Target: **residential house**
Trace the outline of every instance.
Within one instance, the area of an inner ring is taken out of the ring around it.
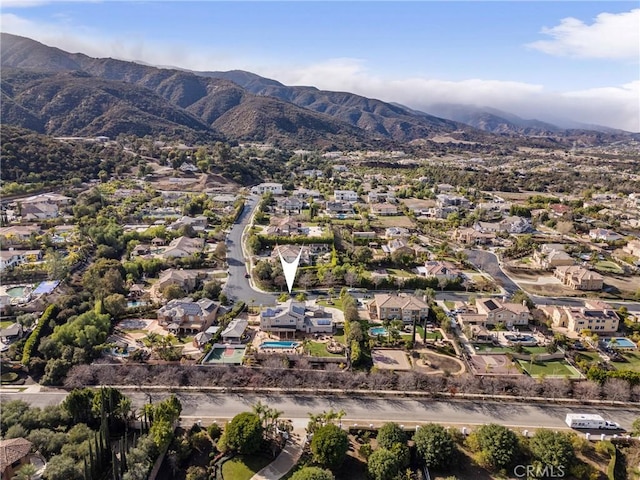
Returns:
[[[564,204],[554,203],[549,206],[552,212],[552,215],[556,217],[561,217],[571,212],[571,207],[568,207],[570,206]]]
[[[597,290],[601,290],[603,286],[603,282],[604,278],[598,273],[576,265],[577,266],[560,266],[555,269],[554,276],[562,281],[563,284],[575,290],[586,290],[590,291]]]
[[[589,238],[594,241],[610,242],[614,242],[620,240],[624,238],[623,236],[611,230],[600,228],[590,230],[589,234]]]
[[[132,249],[131,254],[133,256],[142,256],[149,255],[151,251],[151,249],[150,245],[142,244],[138,244]]]
[[[0,478],[5,479],[11,479],[22,466],[28,463],[33,444],[24,438],[23,437],[0,440]]]
[[[440,194],[436,195],[437,206],[442,207],[447,207],[452,206],[467,209],[470,207],[470,201],[464,197],[460,196],[445,194]]]
[[[454,235],[454,240],[461,243],[469,245],[483,245],[491,243],[495,239],[495,235],[487,233],[482,233],[478,231],[473,228],[460,228],[455,230]]]
[[[373,300],[369,303],[368,308],[372,319],[377,319],[381,321],[399,319],[408,324],[414,321],[422,321],[427,319],[429,312],[429,308],[428,304],[416,296],[402,293],[394,293],[390,294],[375,294]]]
[[[251,188],[251,193],[261,195],[267,192],[271,192],[274,195],[282,195],[284,192],[283,188],[283,184],[279,183],[275,183],[265,182],[267,183],[262,183]]]
[[[294,261],[300,253],[300,265],[312,265],[312,257],[310,248],[306,245],[303,246],[299,245],[276,245],[273,249],[270,258],[273,263],[280,263],[280,254],[288,262]]]
[[[205,230],[208,224],[208,218],[205,216],[189,217],[191,216],[183,216],[178,219],[170,224],[168,227],[169,230],[176,231],[184,227],[188,226],[192,227],[195,232],[201,232]]]
[[[475,223],[472,228],[482,233],[496,233],[505,232],[513,234],[519,234],[527,232],[531,229],[531,224],[529,220],[523,217],[515,216],[509,216],[498,222],[486,222],[480,221]]]
[[[358,202],[358,195],[355,191],[349,190],[334,190],[333,198],[337,202],[347,201],[345,202]]]
[[[390,227],[385,229],[385,238],[390,239],[405,237],[409,235],[409,231],[407,228],[401,227]]]
[[[20,339],[24,334],[24,329],[22,325],[18,323],[14,323],[9,326],[5,328],[0,330],[0,342],[7,344]]]
[[[523,304],[508,302],[493,298],[476,299],[476,309],[478,314],[485,316],[485,326],[490,325],[495,325],[501,323],[508,327],[528,325],[528,323],[531,318],[531,314],[527,306]]]
[[[226,329],[222,331],[221,335],[224,343],[233,344],[237,344],[241,343],[242,338],[248,326],[248,320],[243,318],[236,318],[229,323]]]
[[[583,307],[571,306],[546,306],[542,308],[546,315],[551,318],[554,327],[565,328],[572,332],[579,333],[585,329],[598,334],[617,332],[619,325],[619,317],[613,308],[605,302],[588,300]]]
[[[383,202],[391,203],[395,203],[396,200],[394,192],[390,191],[383,192],[379,191],[372,191],[367,193],[367,202],[372,204],[377,203],[385,203]]]
[[[183,258],[203,251],[205,242],[203,238],[192,238],[181,236],[171,241],[170,243],[162,254],[164,258]]]
[[[388,254],[392,254],[396,252],[400,252],[403,254],[414,256],[416,255],[415,249],[409,244],[409,240],[405,238],[396,238],[388,241],[387,245],[382,245],[382,249],[384,253]]]
[[[260,314],[260,330],[272,333],[294,339],[297,331],[303,332],[308,334],[325,333],[332,334],[335,330],[335,326],[332,314],[328,312],[322,307],[314,307],[306,306],[304,302],[298,302],[291,299],[280,304],[274,308],[270,307],[264,310]]]
[[[318,169],[310,169],[308,170],[304,170],[301,172],[303,176],[310,178],[322,178],[324,175],[323,171]]]
[[[197,285],[199,279],[204,278],[206,274],[191,270],[175,269],[170,269],[162,271],[158,280],[154,286],[160,293],[170,285],[176,285],[181,288],[187,293],[194,291]]]
[[[171,332],[178,333],[197,333],[207,329],[214,321],[218,311],[219,305],[214,301],[204,298],[194,302],[190,297],[180,299],[174,299],[158,310],[157,315],[159,324]]]
[[[533,262],[542,269],[553,269],[559,266],[570,266],[575,264],[574,259],[564,251],[565,245],[561,244],[542,244],[538,250],[534,251],[532,258]]]
[[[387,216],[388,215],[398,215],[398,208],[395,204],[385,203],[375,203],[370,205],[370,212],[375,215]]]
[[[36,225],[16,225],[14,226],[0,227],[0,241],[3,245],[10,246],[23,244],[30,241],[31,238],[41,233],[41,228]]]
[[[15,250],[11,248],[8,250],[0,250],[0,271],[9,270],[25,263],[41,261],[43,257],[42,250]]]
[[[265,229],[264,233],[268,235],[277,236],[293,236],[302,234],[302,224],[292,217],[287,216],[282,218],[272,218],[272,224]]]
[[[328,216],[333,217],[340,216],[338,217],[346,216],[350,216],[354,215],[353,205],[347,202],[327,202],[325,211]]]
[[[28,203],[26,204],[22,204],[20,208],[20,214],[23,221],[35,221],[51,219],[58,217],[59,211],[57,204],[43,203]]]
[[[304,200],[308,198],[312,198],[317,199],[321,198],[321,193],[317,190],[308,189],[304,188],[300,188],[292,191],[292,197],[295,197]]]
[[[43,194],[40,194],[33,196],[20,200],[21,205],[32,203],[38,204],[42,203],[46,203],[62,207],[70,204],[73,198],[62,195],[54,193],[47,193]]]
[[[434,277],[439,280],[441,279],[449,281],[454,281],[457,279],[462,279],[464,276],[461,270],[458,269],[452,262],[446,261],[426,261],[424,266],[418,266],[417,269],[419,275],[427,277]]]
[[[302,211],[305,206],[305,202],[297,197],[283,197],[277,201],[277,209],[287,214],[295,213],[300,214]]]
[[[151,240],[151,244],[154,248],[158,248],[166,245],[166,241],[162,238],[156,237]]]
[[[183,172],[186,173],[195,173],[200,171],[200,170],[197,166],[190,162],[184,162],[178,169]]]

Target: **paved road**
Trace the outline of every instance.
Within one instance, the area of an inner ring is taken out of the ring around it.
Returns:
[[[510,279],[501,269],[497,256],[491,252],[483,250],[467,249],[463,251],[468,256],[468,261],[481,271],[489,274],[495,281],[501,287],[510,295],[519,289],[519,286]]]
[[[243,300],[249,305],[271,305],[275,304],[275,296],[267,293],[263,293],[252,288],[249,281],[246,277],[248,265],[245,260],[242,248],[242,235],[245,228],[249,223],[255,209],[257,208],[260,197],[256,195],[251,195],[247,200],[245,204],[245,209],[236,222],[232,227],[227,239],[227,262],[229,266],[229,277],[225,288],[225,292],[231,300]]]
[[[310,412],[319,413],[332,408],[336,410],[344,409],[346,413],[343,424],[363,424],[393,421],[410,425],[423,422],[436,422],[444,424],[473,425],[488,423],[496,423],[521,428],[545,427],[550,428],[565,428],[564,417],[569,412],[598,413],[621,424],[623,428],[630,429],[632,422],[640,416],[640,408],[559,406],[548,404],[531,405],[503,402],[458,400],[442,401],[411,399],[391,399],[364,397],[269,395],[202,393],[177,392],[183,407],[182,416],[195,421],[200,418],[227,419],[248,410],[259,401],[283,411],[283,418],[298,419],[307,419]],[[61,402],[65,394],[56,393],[0,394],[2,401],[19,398],[41,407]],[[165,397],[168,393],[125,392],[132,398],[134,406],[139,407],[150,400],[157,401]]]

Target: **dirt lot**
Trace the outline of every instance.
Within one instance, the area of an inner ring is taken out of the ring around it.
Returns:
[[[373,349],[372,355],[374,366],[380,369],[397,370],[411,370],[412,368],[405,352],[401,350],[385,349]]]

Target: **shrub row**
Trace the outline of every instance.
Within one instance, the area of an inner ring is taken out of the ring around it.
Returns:
[[[57,316],[59,310],[56,304],[52,304],[45,310],[39,320],[37,325],[27,339],[23,349],[23,353],[21,361],[21,365],[27,366],[34,352],[38,345],[39,340],[42,334],[42,330],[49,321]]]

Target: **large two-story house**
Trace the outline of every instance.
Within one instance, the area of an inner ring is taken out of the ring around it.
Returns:
[[[372,319],[385,320],[390,320],[399,319],[408,324],[414,321],[419,321],[426,320],[429,313],[429,308],[428,304],[416,296],[402,293],[394,293],[390,294],[375,294],[372,302],[370,302],[368,308]]]
[[[300,331],[308,334],[323,333],[327,333],[332,334],[335,330],[335,325],[333,319],[333,315],[322,307],[314,307],[306,306],[304,302],[298,302],[291,299],[273,308],[271,307],[264,310],[260,313],[260,329],[263,331],[277,334],[281,337],[290,338],[295,338],[296,332]]]
[[[173,299],[157,311],[158,323],[172,333],[191,334],[200,332],[206,330],[214,321],[218,312],[219,304],[209,299],[201,299],[196,302],[191,298],[187,297],[182,299]]]

